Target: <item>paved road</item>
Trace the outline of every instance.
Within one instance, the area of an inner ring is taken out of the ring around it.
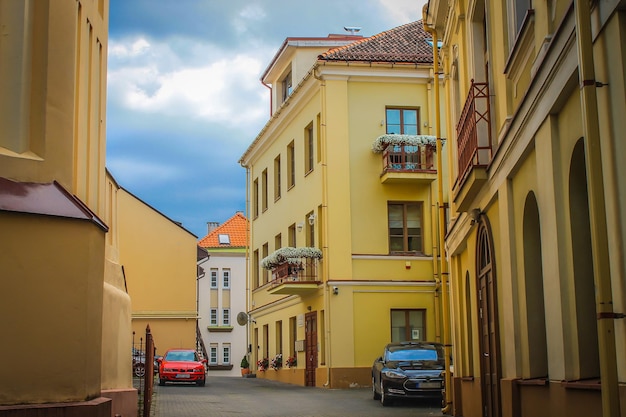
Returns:
[[[153,417],[240,417],[245,416],[266,417],[339,417],[356,416],[360,417],[405,416],[417,417],[442,416],[438,402],[399,402],[390,407],[383,407],[380,402],[372,399],[371,388],[362,388],[339,390],[296,386],[259,378],[215,377],[208,376],[206,387],[198,387],[184,384],[160,386],[156,385],[152,407]]]

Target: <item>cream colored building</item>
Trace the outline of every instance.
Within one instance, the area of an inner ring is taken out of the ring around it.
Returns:
[[[371,365],[386,343],[399,340],[434,340],[441,339],[440,290],[435,247],[436,179],[433,130],[432,52],[420,23],[414,22],[368,38],[351,35],[330,35],[325,38],[287,38],[263,74],[262,82],[271,88],[271,117],[239,161],[247,170],[251,227],[248,284],[252,368],[258,376],[302,385],[337,388],[371,385]],[[282,367],[271,369],[271,361],[281,354]],[[267,358],[269,369],[260,370],[255,362]],[[288,367],[289,357],[296,359],[296,366]]]
[[[208,222],[208,233],[197,243],[206,253],[209,259],[201,265],[203,271],[198,283],[198,324],[208,357],[208,372],[214,376],[241,376],[240,364],[243,357],[248,355],[247,321],[241,326],[237,321],[237,314],[247,311],[246,300],[246,263],[248,222],[243,213],[238,212],[221,224],[213,222]]]
[[[107,192],[105,168],[105,104],[108,28],[108,1],[56,0],[52,2],[0,0],[0,127],[0,276],[1,356],[3,361],[0,373],[0,414],[9,413],[13,416],[31,416],[37,410],[38,416],[59,415],[69,411],[86,416],[136,415],[137,393],[131,384],[131,362],[130,299],[124,290],[114,231],[114,196]]]
[[[621,1],[461,1],[429,0],[426,19],[442,43],[440,55],[447,102],[450,155],[450,218],[445,245],[450,262],[455,367],[450,413],[460,416],[626,416],[626,269],[626,217],[626,156],[625,50],[626,18]]]

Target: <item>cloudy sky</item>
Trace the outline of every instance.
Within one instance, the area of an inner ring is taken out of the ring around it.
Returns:
[[[324,37],[331,33],[345,33],[344,26],[362,27],[360,34],[366,37],[421,18],[424,0],[110,0],[110,23],[108,56],[107,167],[123,187],[200,238],[206,235],[208,221],[223,222],[239,211],[245,212],[245,170],[237,162],[269,117],[269,91],[258,79],[286,37]]]

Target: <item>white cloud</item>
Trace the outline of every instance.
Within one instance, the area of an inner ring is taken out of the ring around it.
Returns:
[[[265,11],[258,5],[252,4],[254,5],[248,5],[241,10],[233,21],[233,26],[236,32],[240,34],[247,32],[249,23],[255,24],[255,22],[262,21],[267,15]]]
[[[166,114],[172,116],[198,117],[205,120],[222,122],[227,121],[238,123],[247,120],[257,120],[266,116],[267,94],[258,79],[262,69],[262,58],[243,54],[236,55],[210,46],[195,44],[187,45],[185,52],[192,55],[188,59],[181,57],[166,44],[150,43],[140,38],[121,43],[111,42],[108,78],[110,100],[131,111]],[[194,66],[181,64],[193,60]],[[197,57],[204,57],[201,63]],[[137,59],[125,59],[132,56]]]
[[[409,22],[422,19],[422,8],[427,2],[427,0],[378,0],[381,6],[386,10],[390,17],[399,22]]]

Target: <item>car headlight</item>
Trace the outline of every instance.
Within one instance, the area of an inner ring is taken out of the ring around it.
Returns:
[[[387,371],[383,371],[383,375],[389,378],[393,378],[400,379],[406,378],[406,375],[400,372],[393,370],[385,370]]]

